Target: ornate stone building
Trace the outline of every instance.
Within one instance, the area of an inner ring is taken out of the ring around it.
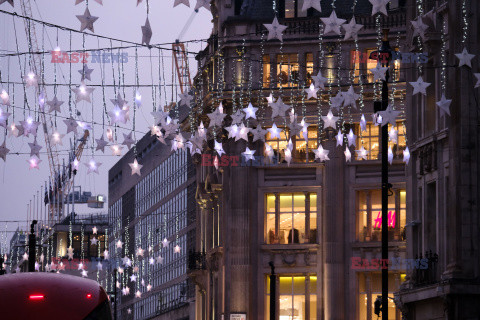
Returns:
[[[276,277],[276,319],[374,319],[373,306],[376,296],[381,293],[380,268],[367,264],[380,258],[380,224],[381,192],[379,127],[372,123],[373,101],[379,97],[379,85],[374,83],[371,70],[378,62],[367,57],[376,49],[381,26],[389,28],[391,46],[404,53],[406,22],[404,1],[391,1],[388,16],[371,17],[372,7],[368,1],[357,0],[355,10],[356,22],[364,25],[356,42],[333,35],[323,35],[320,17],[329,17],[332,11],[332,1],[322,1],[322,14],[312,9],[302,13],[300,1],[212,0],[213,30],[208,46],[197,56],[199,70],[194,82],[201,97],[197,102],[200,120],[209,123],[206,114],[215,110],[222,102],[224,113],[231,115],[251,103],[258,108],[257,119],[245,121],[250,128],[258,124],[266,128],[273,125],[266,99],[270,94],[292,106],[298,118],[312,124],[301,136],[290,135],[288,116],[275,119],[275,123],[282,131],[279,139],[267,134],[266,142],[249,140],[234,142],[223,129],[214,131],[212,138],[222,143],[226,156],[216,158],[213,141],[209,142],[209,152],[195,156],[197,177],[196,251],[189,254],[189,275],[196,284],[196,319],[269,319],[270,297],[270,261],[274,264]],[[406,206],[407,200],[405,166],[400,157],[406,144],[403,115],[394,128],[398,130],[398,145],[392,145],[394,157],[390,170],[391,194],[389,204],[389,250],[391,258],[406,259]],[[355,91],[363,94],[356,109],[345,107],[334,114],[340,116],[337,129],[325,128],[319,118],[328,114],[330,98],[349,88],[352,83]],[[406,92],[401,60],[391,61],[391,85],[390,98],[398,109],[403,110]],[[272,22],[276,11],[281,24],[288,26],[283,35],[283,44],[277,40],[267,41],[267,32],[263,24]],[[344,133],[354,132],[356,146],[348,149],[353,154],[351,162],[346,162],[345,147],[337,147],[335,136],[339,128]],[[328,81],[316,99],[306,99],[304,92],[320,69]],[[405,277],[405,267],[389,271],[389,280],[391,299]],[[336,0],[335,4],[338,17],[349,21],[353,14],[352,1]],[[319,162],[313,154],[321,142],[328,152],[329,161]],[[247,161],[240,155],[246,147],[256,151],[257,161]],[[274,165],[260,157],[267,146],[275,152]],[[401,315],[392,300],[389,305],[391,319],[400,319]],[[293,146],[291,163],[287,165],[285,150],[291,137]],[[362,146],[370,152],[363,160],[354,155]],[[368,118],[365,130],[360,129],[361,114]],[[363,269],[357,267],[352,258],[361,259]],[[228,115],[223,122],[228,127],[232,120]]]

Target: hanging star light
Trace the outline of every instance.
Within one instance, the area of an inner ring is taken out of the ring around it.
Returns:
[[[391,129],[390,128],[388,135],[389,133],[389,141],[390,141],[395,144],[397,143],[398,136],[398,132],[399,131],[395,130],[394,126],[392,126]]]
[[[184,105],[190,108],[191,102],[194,98],[194,96],[189,94],[188,92],[184,92],[179,95],[180,97],[179,105]]]
[[[144,257],[144,254],[145,250],[140,247],[138,248],[137,248],[136,252],[136,256],[138,257],[142,256],[140,257]]]
[[[112,155],[116,156],[120,156],[122,155],[122,151],[123,147],[117,144],[114,144],[110,146],[111,152],[112,150]]]
[[[151,291],[152,287],[149,283],[146,287],[147,288],[147,292]]]
[[[396,124],[396,119],[399,115],[402,112],[400,111],[396,111],[394,110],[392,105],[388,105],[386,110],[382,111],[379,111],[378,113],[382,118],[381,122],[381,126],[383,126],[389,123],[393,125],[394,127]]]
[[[83,262],[80,262],[78,265],[78,270],[84,270],[84,266]]]
[[[373,113],[375,114],[372,114],[372,119],[373,123],[375,126],[379,126],[382,122],[383,120],[381,115],[377,113]]]
[[[116,248],[118,249],[122,249],[123,245],[123,242],[119,239],[116,243]]]
[[[98,271],[102,271],[103,270],[103,266],[101,262],[99,261],[97,264],[97,269]]]
[[[149,263],[150,265],[154,265],[155,263],[155,259],[152,257],[149,258]]]
[[[235,141],[242,139],[248,142],[248,138],[249,128],[247,127],[242,123],[238,128],[238,133],[236,137],[235,136]]]
[[[136,160],[135,158],[133,163],[129,163],[129,167],[130,166],[132,171],[131,175],[138,174],[136,175],[141,176],[141,171],[140,171],[143,166],[137,162],[137,158]]]
[[[341,32],[340,27],[347,21],[344,19],[339,19],[336,14],[335,10],[333,10],[331,14],[328,18],[321,18],[322,22],[325,24],[324,31],[324,35],[326,35],[329,33],[334,33],[341,36]]]
[[[68,260],[72,260],[73,258],[74,253],[74,249],[70,246],[71,247],[67,248],[67,252]]]
[[[281,131],[279,128],[278,129],[275,123],[273,123],[272,127],[266,130],[270,133],[270,139],[274,139],[276,138],[280,139],[280,135]]]
[[[389,0],[369,0],[369,1],[372,5],[372,16],[379,12],[387,16],[388,15],[386,5],[391,1]]]
[[[452,101],[451,99],[446,99],[445,94],[443,93],[440,101],[439,101],[435,104],[440,108],[441,114],[447,113],[450,117],[450,105]]]
[[[128,149],[131,149],[131,145],[135,143],[135,142],[132,137],[133,132],[131,132],[128,134],[123,133],[124,141],[123,140],[122,145],[126,145]]]
[[[412,37],[415,38],[416,36],[420,36],[422,40],[425,40],[425,33],[428,28],[428,27],[423,21],[422,17],[418,15],[417,19],[416,19],[412,21],[411,22],[413,29],[413,33]]]
[[[121,108],[128,104],[128,101],[124,100],[121,95],[119,90],[116,98],[109,100],[114,104],[112,105],[117,106]]]
[[[311,99],[312,98],[317,99],[317,93],[318,89],[316,89],[313,83],[312,83],[309,88],[305,89],[305,91],[307,94],[307,100]]]
[[[330,98],[331,105],[331,109],[340,109],[345,100],[344,94],[339,90],[337,94],[337,95],[334,96]]]
[[[172,145],[171,150],[174,151],[180,149],[184,150],[185,148],[185,140],[182,134],[180,133],[178,133],[172,141]]]
[[[235,124],[232,125],[228,127],[225,127],[225,130],[227,130],[229,139],[236,138],[238,134],[238,126]]]
[[[221,126],[226,114],[223,114],[223,108],[219,108],[216,108],[214,112],[207,114],[210,120],[209,127],[220,126]]]
[[[403,152],[403,162],[404,162],[408,165],[410,157],[410,154],[408,146],[407,146],[405,150]]]
[[[60,264],[56,267],[58,267],[58,271],[65,271],[65,267],[67,267],[62,263],[64,262],[60,262]]]
[[[195,10],[198,10],[203,7],[204,8],[209,11],[211,11],[210,6],[210,0],[197,0],[195,8]]]
[[[2,89],[0,95],[0,99],[2,100],[2,104],[9,106],[10,106],[10,103],[9,96],[6,90]]]
[[[41,161],[42,162],[38,157],[34,155],[33,157],[26,161],[30,164],[29,169],[35,169],[33,168],[39,169],[39,165]]]
[[[454,55],[459,59],[459,65],[457,66],[461,67],[465,65],[471,68],[471,61],[475,56],[474,54],[470,54],[468,53],[466,48],[464,48],[462,52]]]
[[[14,122],[8,127],[8,137],[12,136],[17,137],[18,137],[20,132],[19,128],[22,130],[22,135],[23,133],[23,128],[21,125],[18,129]]]
[[[370,151],[365,150],[363,146],[359,149],[361,150],[356,150],[354,151],[358,154],[356,155],[361,159],[367,160],[367,156],[369,152]]]
[[[358,33],[363,27],[363,25],[359,24],[357,24],[354,15],[348,24],[346,24],[342,25],[343,30],[344,28],[345,34],[344,40],[347,40],[351,38],[355,40],[358,40]]]
[[[88,7],[87,7],[83,15],[76,15],[77,18],[81,23],[80,31],[84,31],[86,29],[90,30],[93,34],[94,30],[93,23],[99,18],[91,15],[89,10]]]
[[[135,294],[136,299],[137,298],[141,298],[141,293],[138,289]]]
[[[125,124],[127,121],[127,114],[126,110],[124,110],[117,105],[112,110],[108,112],[108,116],[109,114],[111,124],[115,124],[120,123]]]
[[[346,151],[345,149],[344,153],[346,161],[347,162],[351,162],[351,153],[348,147],[346,147]]]
[[[242,111],[243,110],[238,109],[236,112],[231,115],[230,116],[232,120],[232,125],[241,123],[245,115]],[[203,126],[203,123],[200,124]]]
[[[315,155],[315,159],[319,158],[321,162],[322,161],[330,160],[328,156],[329,152],[329,150],[327,150],[323,149],[322,145],[319,145],[319,147],[313,151]]]
[[[356,139],[357,137],[353,132],[351,128],[348,134],[347,133],[348,146],[354,146],[355,148],[356,144]]]
[[[177,244],[174,248],[174,253],[180,253],[181,251],[181,247],[178,245]]]
[[[343,146],[344,135],[339,128],[337,135],[335,136],[336,138],[337,143],[336,146]]]
[[[321,72],[320,69],[318,73],[316,76],[312,76],[312,80],[314,81],[315,85],[318,88],[322,88],[324,91],[325,89],[325,84],[328,80],[327,78],[323,77]]]
[[[98,245],[98,239],[96,237],[92,237],[94,238],[90,239],[91,243],[91,245]]]
[[[28,261],[28,254],[25,252],[22,257],[23,259],[23,261]]]
[[[113,136],[113,130],[109,127],[108,129],[107,127],[106,133],[108,141],[112,142],[114,141]]]
[[[51,113],[55,111],[59,113],[61,113],[61,111],[60,106],[65,102],[63,101],[59,101],[55,95],[54,98],[50,101],[45,102],[50,106],[48,112]]]
[[[70,89],[76,94],[76,103],[77,103],[83,100],[88,102],[91,103],[90,94],[96,89],[88,87],[82,82],[77,88]]]
[[[38,100],[39,108],[40,111],[44,112],[45,96],[45,95],[44,91],[41,91],[38,96]]]
[[[367,127],[366,120],[364,114],[361,115],[360,124],[361,132],[366,131],[367,131]]]
[[[267,41],[270,40],[275,39],[275,38],[283,42],[283,33],[288,27],[285,25],[281,25],[278,21],[277,17],[275,15],[273,22],[270,24],[263,24],[267,29],[268,30],[268,34]]]
[[[35,261],[34,268],[36,271],[39,271],[40,267],[39,263]]]
[[[5,111],[0,108],[0,126],[6,128],[7,126],[7,121],[11,113]]]
[[[32,86],[34,87],[38,87],[38,80],[36,75],[34,72],[30,72],[22,78],[24,79],[27,88]]]
[[[5,139],[3,143],[0,147],[0,158],[2,158],[5,163],[6,160],[6,156],[9,152],[11,150],[6,147],[6,142]]]
[[[87,174],[89,174],[93,172],[99,174],[98,167],[99,169],[99,165],[100,167],[102,163],[97,163],[93,158],[87,163],[83,163],[88,167]]]
[[[256,113],[258,109],[259,108],[254,108],[252,104],[250,102],[247,108],[242,109],[245,114],[245,119],[250,119],[248,118],[256,119]]]
[[[413,87],[413,91],[412,96],[418,94],[416,93],[421,93],[424,95],[426,95],[426,88],[430,86],[432,84],[430,83],[424,82],[422,77],[420,75],[416,82],[409,82],[412,86]]]
[[[95,225],[92,229],[92,233],[95,234],[97,234],[98,230],[98,229]]]
[[[321,1],[319,0],[304,0],[303,3],[303,7],[302,5],[301,11],[305,12],[309,9],[312,8],[318,11],[318,12],[322,12],[321,7]]]
[[[34,155],[38,157],[38,158],[40,157],[39,152],[42,148],[42,146],[38,145],[37,140],[36,138],[35,138],[33,143],[28,143],[29,146],[31,150],[30,152],[30,156],[34,156]]]
[[[224,149],[223,151],[222,143],[215,141],[214,142],[214,149],[220,157],[224,154],[225,154]]]
[[[131,258],[129,258],[126,256],[125,255],[122,259],[122,262],[124,266],[129,267],[133,264],[132,263],[130,259]]]
[[[35,136],[37,135],[37,131],[38,127],[40,124],[40,122],[34,121],[32,117],[28,116],[30,117],[27,117],[26,121],[20,121],[21,126],[22,124],[23,130],[23,134],[27,137],[31,134]]]
[[[52,261],[49,267],[51,271],[52,270],[55,270],[57,267],[57,265]],[[48,264],[47,265],[48,267]]]
[[[253,135],[253,142],[260,140],[264,142],[265,142],[265,136],[268,131],[263,129],[259,124],[255,129],[251,129],[250,131]]]
[[[391,147],[389,145],[388,150],[388,154],[387,156],[389,164],[391,165],[393,161],[393,152]]]
[[[245,161],[248,162],[250,160],[255,160],[255,156],[254,155],[256,150],[250,150],[247,146],[246,149],[242,154],[245,158]]]
[[[285,112],[291,107],[282,102],[281,96],[279,97],[276,102],[271,104],[272,114],[271,113],[271,118],[273,119],[278,116],[283,117],[285,117]]]
[[[104,136],[103,133],[100,139],[95,139],[97,145],[96,147],[96,151],[101,150],[104,154],[105,150],[104,152],[105,147],[108,145],[108,142],[104,140]]]
[[[300,124],[302,127],[302,133],[304,140],[308,142],[308,126],[309,128],[310,124],[306,123],[305,118],[303,118]]]
[[[265,144],[265,154],[269,159],[270,163],[271,162],[274,155],[273,149],[272,148],[269,144]]]
[[[109,258],[109,251],[108,250],[104,250],[103,255],[105,260],[108,260]]]
[[[14,4],[13,0],[0,0],[0,4],[2,4],[6,2],[8,2],[13,8],[14,6]]]
[[[78,127],[83,130],[92,130],[92,127],[87,122],[79,121],[77,120]]]
[[[88,271],[84,270],[82,270],[81,273],[82,277],[87,278],[88,276]]]
[[[83,64],[82,69],[78,70],[81,76],[81,80],[82,82],[86,79],[91,81],[91,74],[93,71],[93,69],[89,69],[87,65],[88,64]]]
[[[147,17],[144,26],[141,26],[142,35],[142,39],[141,43],[146,45],[149,46],[153,34],[149,20],[147,15]]]
[[[360,96],[360,95],[355,93],[354,90],[353,86],[350,86],[349,90],[345,92],[342,93],[342,95],[344,99],[343,103],[345,107],[350,106],[351,106],[355,109],[357,109],[356,102],[356,100],[358,100]]]
[[[189,0],[175,0],[174,3],[174,7],[179,6],[177,5],[183,4],[187,6],[187,7],[191,7],[190,6]]]
[[[369,70],[374,76],[374,82],[378,80],[382,80],[384,81],[386,80],[385,76],[386,72],[388,69],[387,67],[382,67],[380,62],[378,62],[375,68]]]
[[[339,117],[334,117],[330,109],[327,115],[328,116],[321,116],[321,117],[324,122],[324,128],[326,129],[330,127],[334,129],[335,131],[336,127],[336,122],[338,121]]]
[[[292,122],[287,126],[289,127],[289,131],[290,137],[298,136],[300,139],[300,132],[302,131],[303,127],[301,124],[299,124],[296,120]]]
[[[284,150],[284,155],[285,161],[286,161],[288,166],[290,165],[292,158],[292,153],[290,149],[286,148]]]
[[[170,242],[170,241],[167,240],[167,238],[163,238],[165,239],[162,241],[163,248],[169,247],[168,246]]]
[[[156,263],[161,264],[163,263],[164,258],[159,255],[158,257],[157,255],[156,259],[155,257]]]
[[[119,266],[117,270],[119,274],[123,274],[124,273],[124,269],[120,267]]]
[[[134,102],[136,107],[138,108],[142,107],[141,106],[142,97],[138,89],[135,92],[135,97]]]

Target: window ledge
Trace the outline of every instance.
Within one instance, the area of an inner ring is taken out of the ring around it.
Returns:
[[[267,251],[304,251],[313,249],[317,250],[320,246],[321,245],[314,243],[315,244],[308,243],[310,244],[264,244],[260,246],[261,249]]]
[[[381,241],[375,241],[361,242],[357,241],[352,243],[352,248],[371,247],[369,248],[376,247],[381,247]],[[405,247],[406,245],[406,241],[389,241],[388,244],[389,247]]]

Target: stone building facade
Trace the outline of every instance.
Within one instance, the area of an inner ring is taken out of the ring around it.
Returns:
[[[197,179],[196,251],[189,254],[189,275],[196,284],[196,319],[269,319],[270,297],[269,285],[270,261],[275,266],[277,319],[374,319],[373,306],[376,296],[381,293],[380,268],[369,263],[381,257],[379,213],[381,206],[380,188],[381,184],[379,128],[372,123],[373,101],[378,98],[379,86],[374,84],[370,69],[376,67],[377,61],[369,59],[354,59],[355,52],[361,57],[368,57],[377,48],[378,34],[377,21],[372,15],[369,1],[358,1],[355,10],[356,22],[364,25],[357,42],[330,35],[322,36],[320,18],[331,16],[331,1],[322,1],[322,14],[310,9],[306,14],[301,13],[299,1],[282,0],[275,2],[280,23],[288,26],[281,43],[277,40],[267,41],[267,32],[263,24],[272,22],[275,12],[271,1],[248,0],[240,1],[212,1],[213,31],[208,46],[198,55],[199,69],[195,82],[201,97],[198,110],[204,123],[208,123],[207,115],[222,103],[225,113],[230,115],[250,103],[259,108],[256,120],[249,119],[249,127],[254,127],[256,122],[267,128],[273,125],[265,99],[271,94],[293,107],[298,118],[312,124],[308,130],[308,143],[302,138],[289,136],[286,119],[276,119],[275,124],[284,130],[280,138],[274,139],[267,135],[266,142],[249,140],[236,142],[220,129],[212,137],[222,144],[228,158],[220,158],[216,166],[213,142],[209,142],[210,153],[195,156]],[[406,259],[406,173],[401,157],[405,143],[403,116],[397,123],[399,142],[394,148],[394,160],[389,169],[392,187],[390,199],[389,248],[391,259]],[[359,109],[345,108],[338,128],[347,133],[351,130],[357,135],[356,148],[351,147],[352,162],[345,162],[344,147],[336,147],[336,131],[319,126],[318,105],[323,117],[329,112],[329,99],[353,84],[355,92],[364,93]],[[403,1],[392,1],[388,17],[380,17],[379,24],[390,29],[391,45],[401,52],[405,52],[406,15]],[[400,60],[392,61],[391,75],[394,81],[390,95],[398,109],[404,109],[406,88]],[[326,90],[319,91],[318,100],[307,100],[303,93],[319,70],[328,78]],[[265,163],[261,157],[255,162],[243,160],[241,154],[247,146],[261,156],[267,143],[274,151],[276,164]],[[391,298],[405,278],[405,266],[390,270],[389,279]],[[350,20],[352,16],[352,1],[336,0],[337,17]],[[321,143],[329,153],[329,161],[319,162],[312,151]],[[290,137],[293,143],[292,162],[287,165],[284,150]],[[366,161],[355,157],[355,150],[363,146],[369,151]],[[392,300],[389,305],[391,319],[400,319],[401,315]],[[361,130],[359,125],[362,113],[368,118],[366,132]],[[228,126],[231,119],[227,116],[223,125]]]

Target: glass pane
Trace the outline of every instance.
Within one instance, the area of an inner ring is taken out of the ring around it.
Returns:
[[[288,213],[289,214],[280,214],[280,221],[279,238],[280,244],[292,243],[291,242],[291,236],[289,239],[289,235],[291,235],[292,231],[292,214]],[[293,239],[295,239],[295,235],[293,235]],[[298,235],[298,230],[297,233]]]
[[[290,194],[281,194],[280,197],[280,212],[291,212],[292,210],[292,195]]]
[[[294,222],[293,226],[293,230],[289,233],[289,238],[288,238],[291,243],[303,243],[307,242],[308,238],[305,228],[305,213],[294,213],[293,218]]]
[[[298,276],[294,277],[293,278],[293,294],[300,294],[304,295],[305,293],[305,285],[306,277]]]
[[[367,294],[359,294],[359,298],[358,302],[359,308],[359,315],[358,319],[367,319]]]
[[[316,294],[311,294],[310,297],[310,320],[317,320],[317,298]]]
[[[267,212],[275,212],[275,196],[274,194],[271,194],[267,195]]]
[[[316,243],[317,241],[317,216],[315,212],[311,212],[310,215],[310,224],[309,239],[309,243]]]
[[[305,304],[305,295],[296,295],[294,296],[293,297],[293,303],[294,301],[293,308],[293,318],[291,318],[297,320],[303,319],[301,320],[305,319],[305,309],[306,311]]]
[[[267,244],[271,244],[275,243],[275,214],[267,214],[266,228],[267,232],[267,238],[266,240]]]
[[[310,294],[316,294],[317,286],[317,276],[310,276],[309,291]]]
[[[294,203],[294,212],[304,212],[305,210],[305,194],[303,193],[296,193],[293,195]]]
[[[291,295],[292,293],[292,277],[284,277],[280,276],[279,279],[279,294],[286,294]]]
[[[295,0],[285,0],[285,18],[294,18],[295,16]]]
[[[289,320],[294,319],[293,310],[293,296],[289,295],[280,295],[279,298],[279,320]]]
[[[317,194],[315,193],[310,193],[310,210],[311,212],[316,211],[317,211]]]
[[[266,293],[269,294],[270,294],[270,278],[267,274],[266,279]]]

